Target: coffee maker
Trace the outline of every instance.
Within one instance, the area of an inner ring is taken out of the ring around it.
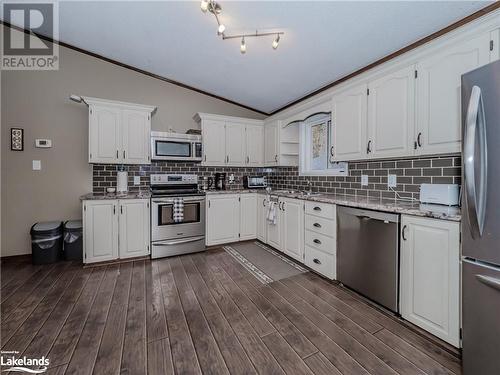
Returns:
[[[215,172],[215,189],[218,190],[225,190],[226,188],[226,173],[221,173],[217,172],[216,174]]]

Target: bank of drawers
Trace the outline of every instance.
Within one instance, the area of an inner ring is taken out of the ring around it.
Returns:
[[[317,272],[322,274],[327,277],[332,279],[336,279],[336,206],[332,204],[319,203],[313,202],[306,202],[305,207],[305,264]]]

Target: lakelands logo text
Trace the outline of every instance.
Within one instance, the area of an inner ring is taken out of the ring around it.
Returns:
[[[3,39],[1,55],[1,68],[7,70],[57,70],[59,66],[59,46],[39,36],[45,37],[51,40],[58,40],[58,3],[49,1],[10,1],[2,1],[3,20],[12,27],[3,27]]]
[[[25,356],[18,358],[17,359],[14,355],[19,353],[15,351],[11,352],[2,351],[2,355],[0,357],[0,364],[2,368],[2,372],[23,372],[33,374],[41,374],[47,371],[49,364],[49,359],[44,356],[37,358],[29,358]]]

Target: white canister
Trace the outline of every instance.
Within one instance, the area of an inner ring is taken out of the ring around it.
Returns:
[[[128,172],[126,171],[118,171],[117,174],[117,193],[127,193],[128,191]]]

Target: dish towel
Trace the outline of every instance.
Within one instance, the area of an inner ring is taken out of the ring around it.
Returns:
[[[267,215],[267,219],[271,224],[276,225],[276,219],[277,221],[276,212],[276,202],[272,202],[272,200],[269,205],[268,213]]]
[[[173,218],[174,222],[178,223],[183,221],[184,219],[184,203],[183,198],[174,198],[173,211]]]

